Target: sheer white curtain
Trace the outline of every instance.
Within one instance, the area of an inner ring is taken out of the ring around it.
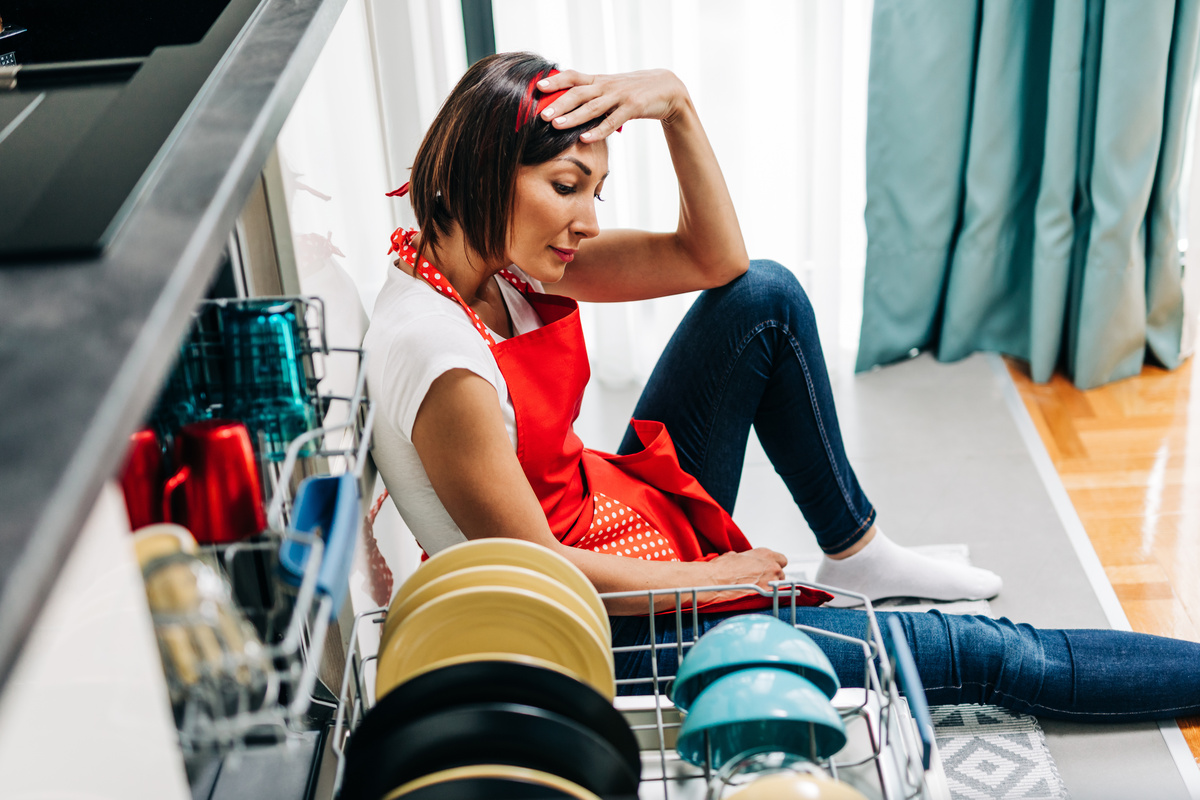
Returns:
[[[865,119],[871,0],[760,0],[750,3],[702,0],[494,0],[497,50],[530,49],[569,67],[600,73],[665,66],[680,75],[691,91],[730,185],[752,258],[775,258],[795,271],[814,301],[831,370],[848,363],[857,345],[865,239],[863,223]],[[297,253],[327,257],[324,236],[345,255],[331,257],[349,275],[368,314],[385,273],[386,235],[395,224],[412,223],[406,202],[384,199],[382,193],[404,182],[419,140],[444,98],[466,68],[460,0],[350,0],[279,140],[285,171],[295,177],[289,196],[293,230],[310,238],[297,244]],[[600,211],[602,225],[668,230],[675,225],[679,202],[662,134],[653,123],[635,122],[610,139],[612,173]],[[691,298],[681,297],[637,304],[585,308],[596,375],[610,386],[643,381]]]
[[[277,142],[301,277],[325,267],[329,258],[354,282],[364,309],[369,312],[386,275],[388,238],[395,225],[413,222],[406,201],[386,198],[384,194],[407,180],[408,167],[422,135],[451,88],[467,67],[459,0],[349,0],[285,124]]]
[[[497,50],[529,50],[583,72],[612,72],[661,67],[671,69],[686,82],[717,154],[736,205],[751,257],[777,259],[795,272],[813,300],[830,369],[850,371],[858,337],[866,240],[862,214],[865,202],[864,153],[871,0],[763,0],[741,3],[715,0],[493,0]],[[610,139],[610,175],[600,212],[602,226],[673,230],[678,212],[677,190],[662,134],[653,123],[635,122]],[[609,387],[644,381],[691,298],[677,297],[642,303],[584,309],[595,375]]]

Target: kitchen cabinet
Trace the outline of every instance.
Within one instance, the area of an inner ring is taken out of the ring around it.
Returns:
[[[0,13],[26,27],[28,42],[22,49],[21,63],[0,69],[0,175],[5,176],[6,213],[0,219],[0,263],[36,258],[93,256],[118,234],[148,170],[209,83],[210,77],[261,8],[261,0],[202,0],[186,8],[154,8],[136,0],[100,4],[69,0],[7,1]]]
[[[106,482],[116,472],[128,439],[153,402],[196,305],[214,278],[239,214],[258,181],[280,129],[346,0],[262,0],[189,107],[129,202],[124,225],[99,257],[0,264],[0,444],[7,456],[0,464],[0,659],[0,692],[9,677]],[[138,753],[128,747],[121,763],[136,777]],[[95,596],[98,609],[113,597]]]
[[[103,4],[87,0],[6,0],[3,10],[7,25],[27,29],[32,36],[23,62],[56,63],[72,61],[147,56],[157,47],[192,44],[200,40],[232,0],[191,0],[184,14],[166,4],[148,4],[140,0],[109,0]]]

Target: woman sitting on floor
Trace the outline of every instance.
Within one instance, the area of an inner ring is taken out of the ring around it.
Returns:
[[[986,598],[1000,591],[1000,578],[987,570],[943,563],[914,553],[886,539],[844,453],[812,309],[792,273],[772,262],[749,261],[727,187],[686,89],[675,76],[662,70],[601,77],[562,71],[534,54],[514,53],[487,57],[471,67],[446,100],[416,155],[408,190],[420,228],[392,234],[396,262],[376,304],[365,346],[371,353],[368,380],[381,412],[376,424],[374,458],[404,520],[429,554],[466,539],[501,535],[538,542],[573,561],[602,592],[729,584],[766,584],[783,578],[784,556],[750,544],[731,518],[751,426],[825,552],[816,580],[872,597]],[[1072,718],[1127,719],[1194,713],[1200,708],[1200,645],[1113,631],[1047,631],[992,618],[898,612],[932,703],[989,702],[1028,712]],[[617,456],[586,449],[571,429],[590,373],[575,301],[628,301],[706,289],[681,323],[649,380]],[[608,174],[606,137],[637,117],[661,121],[680,188],[680,218],[676,232],[599,231],[594,207]],[[865,628],[862,611],[818,606],[828,595],[808,590],[797,622],[856,635]],[[650,639],[643,598],[612,603],[614,646],[645,644]],[[703,630],[732,613],[761,608],[761,598],[720,591],[703,597]],[[821,641],[845,686],[862,685],[861,651]],[[650,676],[648,652],[618,657],[618,678]],[[660,671],[673,672],[674,649],[662,648]]]

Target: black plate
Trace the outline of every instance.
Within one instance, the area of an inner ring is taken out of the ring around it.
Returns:
[[[640,769],[640,757],[636,738],[622,715],[601,695],[591,687],[560,672],[532,665],[503,661],[475,661],[450,666],[424,673],[398,686],[386,695],[366,714],[350,739],[346,751],[347,771],[356,759],[358,750],[366,750],[399,726],[415,721],[430,713],[459,706],[495,702],[514,703],[536,707],[561,715],[598,733],[613,747],[636,775]]]
[[[431,785],[403,795],[403,800],[576,800],[574,796],[549,787],[511,780],[492,778],[472,778]],[[624,797],[612,796],[606,800],[639,800],[635,795]]]
[[[511,703],[477,703],[434,712],[399,726],[367,748],[360,747],[353,765],[348,759],[339,800],[378,800],[390,791],[416,778],[446,769],[477,764],[504,764],[542,771],[565,778],[602,797],[636,796],[639,778],[613,746],[592,730],[562,715],[531,706]]]

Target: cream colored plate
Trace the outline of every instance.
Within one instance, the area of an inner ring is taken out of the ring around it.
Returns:
[[[480,652],[452,657],[431,663],[405,677],[405,681],[411,681],[428,672],[465,663],[473,662],[494,661],[517,663],[551,670],[567,676],[581,683],[586,683],[582,677],[558,664],[544,659],[512,653],[502,652]]]
[[[525,768],[503,765],[472,765],[435,772],[404,784],[387,795],[383,800],[396,800],[407,794],[432,785],[473,778],[497,778],[552,788],[579,800],[601,800],[598,796],[574,783],[552,774]]]
[[[453,591],[427,602],[413,612],[398,626],[379,655],[376,688],[377,699],[435,662],[472,654],[509,653],[550,661],[577,675],[609,700],[616,694],[609,646],[581,617],[535,592],[511,587],[475,587]]]
[[[381,638],[381,649],[386,645],[390,632],[398,627],[408,615],[429,601],[448,592],[466,588],[490,586],[507,586],[535,592],[575,613],[585,620],[602,639],[610,639],[611,635],[607,617],[599,618],[594,611],[581,597],[558,580],[526,568],[504,565],[496,566],[471,567],[455,571],[429,581],[411,593],[398,605],[394,604],[388,613],[384,632]]]
[[[447,548],[429,559],[401,586],[392,600],[381,638],[381,652],[395,626],[390,621],[390,609],[402,605],[408,597],[426,583],[455,571],[471,567],[504,565],[526,568],[558,580],[581,597],[592,609],[604,627],[602,637],[607,642],[612,642],[607,613],[595,588],[583,573],[568,560],[545,547],[531,542],[508,538],[490,538],[469,541]]]
[[[135,552],[139,565],[143,569],[151,562],[159,558],[179,552],[196,554],[197,545],[189,530],[174,523],[158,523],[142,527],[132,535]]]

